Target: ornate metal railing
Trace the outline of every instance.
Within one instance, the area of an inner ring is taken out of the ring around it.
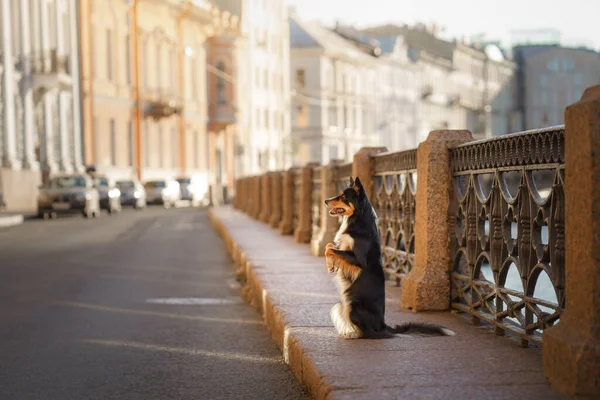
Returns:
[[[474,322],[485,321],[496,326],[496,333],[502,335],[507,331],[520,337],[523,347],[530,342],[541,344],[543,330],[557,323],[565,303],[564,291],[565,279],[564,198],[564,126],[535,130],[457,146],[450,151],[455,191],[450,204],[450,245],[452,261],[451,276],[451,299],[453,307],[473,315]]]
[[[373,195],[371,200],[379,219],[379,225],[382,247],[383,266],[388,275],[394,278],[398,285],[403,276],[411,270],[414,260],[414,241],[416,181],[417,155],[417,149],[394,153],[387,153],[374,157]]]
[[[312,174],[312,236],[313,238],[317,237],[321,227],[321,213],[324,207],[321,198],[321,167],[314,167]]]

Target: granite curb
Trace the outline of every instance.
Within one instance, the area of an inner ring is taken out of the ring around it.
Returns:
[[[385,399],[389,398],[424,399],[484,398],[493,399],[546,399],[563,398],[552,391],[541,373],[541,352],[539,348],[521,349],[515,340],[497,336],[487,327],[475,327],[466,320],[447,312],[415,313],[400,309],[400,289],[395,287],[387,287],[387,318],[390,322],[411,321],[423,321],[441,324],[457,332],[455,337],[418,338],[405,336],[397,340],[343,340],[338,337],[329,318],[329,310],[338,298],[335,288],[326,271],[322,259],[310,255],[309,246],[297,244],[290,237],[284,236],[229,206],[209,209],[209,218],[223,240],[237,268],[236,274],[243,285],[243,298],[262,314],[265,325],[293,373],[315,399]]]

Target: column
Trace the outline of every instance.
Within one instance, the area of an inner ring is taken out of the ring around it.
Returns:
[[[79,38],[77,22],[78,16],[78,0],[69,0],[68,4],[68,8],[70,28],[70,68],[72,80],[72,131],[70,132],[73,145],[73,151],[71,155],[71,159],[75,170],[80,172],[84,171],[82,152],[82,139],[81,100],[81,92],[80,88],[81,80],[79,65]]]
[[[66,50],[63,27],[62,16],[64,12],[63,1],[54,1],[55,7],[55,19],[56,43],[56,52],[59,59],[66,55]]]
[[[56,100],[56,90],[50,90],[44,94],[44,122],[45,132],[43,133],[44,137],[43,145],[44,157],[42,166],[46,173],[52,173],[56,171],[57,167],[55,159],[54,143],[55,135],[55,121],[54,108]]]
[[[69,117],[69,108],[72,108],[71,94],[65,91],[60,91],[58,95],[58,105],[59,127],[59,137],[58,135],[60,154],[60,167],[62,171],[72,172],[72,167],[69,149],[70,124]]]
[[[31,79],[32,53],[30,14],[32,10],[29,9],[30,2],[27,0],[21,2],[21,33],[22,37],[21,44],[21,50],[24,57],[24,77],[21,86],[23,91],[22,93],[24,118],[23,127],[23,167],[35,170],[39,169],[39,164],[35,157],[34,145],[35,127],[34,103],[33,98],[33,91]]]
[[[417,152],[417,183],[415,237],[415,263],[413,268],[402,281],[401,306],[415,311],[430,310],[446,310],[449,306],[450,294],[449,265],[450,267],[448,210],[450,205],[450,192],[454,190],[450,164],[450,147],[473,140],[471,133],[466,130],[441,130],[431,132],[426,140],[419,145]]]
[[[15,108],[15,87],[14,64],[12,49],[11,15],[10,8],[11,0],[2,0],[2,33],[4,61],[4,93],[2,93],[4,105],[4,131],[0,133],[4,135],[4,146],[1,163],[3,168],[18,168],[20,167],[17,157],[16,150],[16,131]]]
[[[579,102],[567,108],[565,114],[565,266],[565,308],[558,323],[543,332],[543,372],[554,388],[568,395],[584,398],[597,398],[600,388],[600,234],[600,164],[600,85],[587,89]]]
[[[300,191],[299,196],[299,206],[298,225],[294,233],[295,241],[299,243],[309,243],[311,238],[312,230],[312,200],[313,178],[313,168],[319,165],[316,163],[309,163],[308,165],[302,168],[301,173],[302,174]]]

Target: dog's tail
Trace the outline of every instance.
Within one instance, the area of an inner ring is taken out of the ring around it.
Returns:
[[[429,324],[414,322],[410,322],[388,328],[394,333],[397,334],[414,334],[412,333],[421,334],[431,335],[438,336],[454,336],[457,334],[449,329],[440,326]]]

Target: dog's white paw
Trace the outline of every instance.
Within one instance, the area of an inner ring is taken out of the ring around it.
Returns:
[[[358,332],[354,331],[349,331],[341,334],[341,337],[348,340],[349,339],[358,339],[360,338],[360,334]]]

